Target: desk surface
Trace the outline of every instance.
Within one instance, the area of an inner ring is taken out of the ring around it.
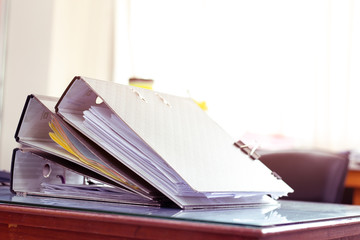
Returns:
[[[192,237],[198,239],[286,239],[296,236],[297,239],[319,239],[340,238],[360,235],[360,206],[312,203],[289,201],[279,201],[279,205],[265,206],[251,206],[233,209],[211,210],[188,210],[135,206],[87,201],[27,196],[23,197],[12,195],[7,188],[0,188],[0,239],[12,239],[16,237],[25,237],[25,239],[62,239],[76,236],[76,239],[118,239],[122,237],[128,239],[182,239]]]

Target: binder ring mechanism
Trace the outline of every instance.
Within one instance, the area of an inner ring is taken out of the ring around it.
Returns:
[[[50,175],[52,171],[52,169],[50,165],[51,164],[46,163],[43,167],[43,176],[44,178],[48,178]]]
[[[132,92],[136,94],[140,99],[146,103],[147,103],[147,102],[146,98],[141,95],[139,91],[135,90],[134,88],[130,88]]]
[[[171,108],[172,106],[164,97],[157,93],[154,94],[159,97],[162,102],[166,105]]]
[[[43,167],[42,171],[44,179],[45,178],[49,178],[52,172],[52,168],[50,164],[48,163],[46,163]],[[59,178],[62,184],[65,184],[65,179],[64,175],[59,175],[61,174],[55,176],[58,178]]]
[[[236,142],[235,141],[234,145],[239,148],[251,158],[254,160],[260,158],[260,154],[257,153],[256,150],[259,146],[258,144],[253,147],[254,148],[250,148],[250,146],[244,143],[240,140]],[[281,180],[282,180],[281,176],[277,173],[273,171],[271,173],[276,179]]]
[[[251,148],[251,147],[240,140],[239,140],[233,144],[246,154],[251,158],[254,160],[258,159],[260,156],[256,151],[256,150],[259,146],[258,144]]]

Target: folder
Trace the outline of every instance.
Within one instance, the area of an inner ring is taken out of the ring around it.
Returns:
[[[246,154],[239,143],[231,138],[227,133],[190,99],[146,89],[83,77],[75,77],[71,82],[55,106],[56,115],[82,135],[92,145],[96,145],[127,169],[134,173],[172,202],[181,208],[233,207],[245,204],[273,203],[273,200],[285,195],[293,190],[275,174],[257,159],[253,150]]]
[[[87,139],[66,123],[61,120],[55,113],[54,107],[59,98],[32,94],[27,96],[23,109],[15,134],[16,141],[21,144],[19,148],[31,148],[39,154],[43,152],[54,158],[61,159],[61,162],[72,167],[75,171],[85,172],[87,177],[97,180],[114,188],[120,188],[137,194],[148,200],[156,200],[165,204],[164,197],[157,190],[111,156]],[[61,132],[66,133],[66,136],[72,147],[77,154],[74,155],[71,150],[66,150],[51,138],[53,123],[55,122]],[[14,154],[12,165],[17,166],[14,162],[16,158]],[[121,202],[121,199],[117,199],[116,202]],[[14,175],[15,180],[19,175]]]
[[[62,158],[48,153],[31,148],[17,148],[13,150],[11,173],[12,174],[10,190],[18,196],[25,196],[30,195],[52,197],[57,197],[97,201],[133,204],[138,204],[150,206],[160,206],[159,202],[154,200],[145,198],[138,194],[134,193],[122,188],[115,188],[90,178],[87,176],[96,176],[94,173],[70,161],[66,161]]]

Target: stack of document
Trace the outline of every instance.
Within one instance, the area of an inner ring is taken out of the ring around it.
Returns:
[[[28,194],[76,198],[137,204],[165,206],[175,206],[185,209],[190,208],[208,208],[241,206],[245,204],[257,204],[274,203],[277,198],[286,195],[293,190],[275,174],[259,161],[244,153],[239,145],[191,99],[175,96],[146,89],[82,77],[75,77],[59,99],[29,94],[14,138],[23,146],[14,150],[12,171],[13,177],[12,190],[19,194]],[[53,174],[53,169],[63,169],[63,174]],[[75,174],[78,178],[66,176]],[[28,174],[31,167],[33,174]]]

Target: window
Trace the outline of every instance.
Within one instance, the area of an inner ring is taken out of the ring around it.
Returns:
[[[155,81],[154,90],[190,96],[197,100],[207,102],[208,113],[235,138],[245,138],[249,136],[280,136],[290,140],[293,147],[312,147],[338,150],[358,148],[360,144],[360,117],[358,104],[360,103],[360,53],[360,2],[354,1],[323,0],[315,1],[257,0],[253,1],[237,0],[221,1],[217,0],[168,1],[162,0],[148,1],[144,0],[118,1],[117,38],[115,80],[124,83],[131,77],[150,78]],[[259,142],[264,145],[269,143]]]

